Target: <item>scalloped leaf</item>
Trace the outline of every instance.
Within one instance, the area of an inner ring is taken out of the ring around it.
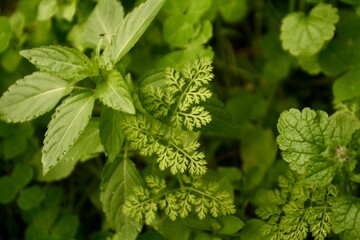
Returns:
[[[334,35],[335,28],[335,24],[339,19],[336,8],[329,4],[319,3],[311,10],[307,17],[303,12],[294,12],[289,14],[283,19],[281,27],[281,33],[280,37],[282,41],[282,45],[284,49],[289,51],[293,56],[306,55],[314,55],[321,49],[326,41],[331,39]]]
[[[108,157],[110,161],[113,161],[120,152],[123,144],[124,138],[124,134],[121,128],[121,113],[110,108],[106,108],[101,114],[100,125],[99,124],[101,142],[105,149]]]
[[[134,164],[131,160],[124,158],[126,159],[117,159],[112,162],[108,162],[105,166],[103,172],[103,176],[100,188],[101,189],[100,198],[103,205],[103,209],[110,225],[121,237],[121,238],[126,240],[135,239],[142,228],[142,224],[130,217],[129,217],[123,213],[123,205],[127,197],[131,195],[135,186],[143,186],[144,184],[142,179]]]
[[[63,96],[69,93],[72,89],[69,85],[69,83],[59,78],[46,73],[36,72],[23,78],[25,79],[20,79],[7,90],[0,99],[0,118],[8,122],[22,122],[31,120],[51,110],[60,100]]]
[[[78,81],[85,78],[89,76],[93,76],[98,74],[98,69],[94,65],[90,59],[83,53],[76,49],[62,46],[56,46],[47,46],[25,50],[20,51],[21,55],[26,58],[40,70],[51,74],[67,80]]]
[[[360,233],[360,200],[356,198],[348,197],[344,197],[339,199],[333,204],[332,208],[333,212],[331,217],[333,230],[336,234],[341,233],[343,238],[342,239],[348,240],[352,240],[359,239]]]
[[[165,1],[166,0],[148,0],[136,8],[130,13],[126,16],[120,24],[114,36],[110,50],[110,58],[113,63],[117,63],[135,44],[148,27],[157,14],[160,10]]]
[[[45,174],[61,160],[63,160],[69,150],[82,133],[87,125],[90,119],[95,100],[94,92],[89,90],[83,90],[73,94],[63,101],[63,103],[58,107],[49,124],[48,129],[45,135],[44,144],[42,151],[43,174]]]
[[[109,73],[106,80],[100,82],[97,86],[96,90],[99,98],[102,103],[111,108],[118,111],[121,111],[132,114],[135,114],[135,108],[129,91],[125,81],[121,75],[118,71],[113,71]]]

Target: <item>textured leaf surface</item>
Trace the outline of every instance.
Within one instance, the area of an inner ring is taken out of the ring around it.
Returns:
[[[337,12],[337,8],[332,7],[330,4],[320,3],[310,11],[309,16],[307,16],[302,12],[296,12],[288,14],[282,21],[280,38],[281,38],[284,49],[289,51],[293,55],[297,56],[302,55],[312,55],[316,53],[321,49],[325,42],[333,37],[335,29],[334,25],[339,19]]]
[[[45,135],[44,144],[42,151],[43,155],[42,156],[43,170],[44,174],[66,156],[67,153],[81,134],[87,125],[93,109],[95,98],[92,91],[80,91],[65,99],[64,102],[56,109],[56,113],[53,115],[48,127],[48,129]]]
[[[89,76],[97,75],[97,69],[88,57],[77,49],[61,46],[48,46],[44,47],[36,48],[20,51],[21,55],[26,58],[33,64],[42,71],[47,72],[64,79],[73,80],[80,80]]]
[[[138,234],[141,230],[142,224],[127,216],[123,213],[122,208],[126,198],[130,196],[134,187],[143,185],[143,182],[138,172],[134,163],[128,159],[118,159],[114,161],[106,164],[103,173],[103,179],[101,185],[100,199],[103,205],[103,209],[107,217],[107,219],[111,227],[116,230],[119,235],[125,240],[135,239]]]
[[[107,106],[115,110],[133,114],[135,113],[135,108],[131,96],[124,79],[119,72],[113,71],[108,75],[107,79],[99,83],[96,89],[99,99]]]
[[[8,122],[22,122],[31,120],[45,113],[53,108],[63,96],[67,94],[71,89],[69,83],[59,78],[46,73],[36,72],[27,76],[23,79],[19,80],[6,91],[0,99],[0,118]]]
[[[132,48],[142,35],[160,10],[165,1],[166,0],[148,0],[136,8],[130,13],[126,16],[119,26],[114,36],[112,47],[110,51],[110,56],[113,63],[117,62]]]
[[[108,46],[110,45],[113,36],[117,27],[122,20],[124,15],[124,11],[122,6],[119,1],[113,0],[100,0],[89,17],[85,25],[83,35],[84,41],[94,47],[98,44],[101,38],[103,38],[103,45]]]
[[[113,161],[120,152],[125,137],[122,131],[121,126],[121,116],[120,112],[114,110],[109,108],[107,108],[102,112],[100,122],[100,134],[101,142],[103,145],[110,161]]]
[[[291,170],[295,170],[299,173],[304,173],[308,161],[313,157],[317,156],[326,151],[327,147],[332,145],[334,141],[339,141],[339,130],[336,126],[335,120],[328,116],[325,112],[321,111],[316,112],[308,108],[304,108],[301,113],[298,109],[291,109],[282,113],[277,126],[280,134],[277,140],[279,146],[282,151],[282,155],[285,161],[289,162]]]
[[[311,159],[311,166],[306,169],[305,175],[306,181],[310,184],[314,184],[322,186],[325,186],[329,184],[333,179],[336,173],[337,168],[334,161],[331,160],[320,156],[321,157],[315,157]]]
[[[356,240],[360,239],[360,200],[355,198],[342,198],[337,201],[333,206],[332,223],[333,229],[335,233],[343,233],[343,239],[350,240]]]

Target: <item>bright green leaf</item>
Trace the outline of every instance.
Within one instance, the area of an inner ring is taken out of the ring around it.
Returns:
[[[316,55],[301,55],[297,57],[297,59],[299,64],[302,69],[307,72],[311,75],[315,75],[320,73],[321,72],[321,68],[319,65],[318,60],[318,56]]]
[[[53,76],[47,73],[37,72],[24,77],[24,79],[19,80],[6,91],[0,99],[0,118],[8,122],[22,122],[31,120],[47,112],[53,108],[63,96],[67,94],[71,91],[68,82]]]
[[[127,113],[134,114],[135,112],[135,108],[129,91],[125,81],[119,72],[113,71],[107,75],[107,79],[102,81],[98,84],[96,89],[98,97],[102,103],[111,108],[118,111],[122,111]]]
[[[87,77],[97,75],[98,71],[90,59],[83,53],[76,49],[62,46],[49,46],[19,51],[21,55],[26,58],[38,68],[42,71],[47,72],[53,75],[67,80],[78,81]]]
[[[163,32],[164,38],[171,46],[178,47],[185,47],[189,44],[193,34],[194,30],[194,29],[191,22],[187,20],[187,16],[182,13],[177,13],[179,14],[174,14],[167,18],[164,23]]]
[[[308,162],[309,166],[306,169],[305,174],[305,178],[307,183],[312,184],[323,186],[330,184],[334,177],[336,173],[337,167],[334,160],[325,158],[320,156],[318,156],[310,159],[309,164]]]
[[[11,37],[11,27],[8,18],[4,16],[0,16],[0,52],[2,52],[8,47]]]
[[[34,172],[32,168],[28,165],[22,164],[17,164],[13,170],[11,175],[18,187],[20,189],[26,186],[31,180],[33,176]]]
[[[121,113],[110,108],[106,108],[101,114],[100,125],[99,124],[101,142],[105,149],[108,157],[110,161],[113,161],[120,152],[123,144],[124,138],[124,134],[121,128]]]
[[[333,210],[332,217],[332,223],[333,231],[338,234],[339,232],[345,236],[343,239],[348,240],[356,240],[360,239],[360,200],[356,198],[345,197],[339,199],[333,204],[332,209]]]
[[[19,189],[18,186],[15,181],[11,176],[4,176],[0,178],[0,203],[2,204],[6,204],[12,201],[15,197]]]
[[[87,125],[92,112],[95,100],[94,92],[87,90],[77,92],[69,97],[58,107],[49,124],[48,129],[45,135],[44,144],[42,151],[43,155],[42,154],[43,172],[45,174],[61,160],[65,157],[67,153],[82,133]]]
[[[42,0],[39,5],[38,7],[37,16],[37,20],[42,21],[47,20],[54,16],[57,12],[59,8],[57,0]]]
[[[163,10],[169,13],[179,13],[183,12],[188,8],[190,1],[186,0],[187,1],[169,0],[167,0],[164,5]]]
[[[133,188],[136,186],[143,186],[143,181],[134,163],[128,159],[116,159],[115,161],[107,163],[103,171],[103,175],[101,187],[100,199],[103,205],[103,209],[105,213],[110,226],[125,240],[135,239],[141,230],[142,224],[127,216],[122,211],[122,207],[125,201],[132,193]]]
[[[19,207],[23,210],[28,210],[38,206],[42,202],[45,197],[43,190],[38,186],[34,185],[36,186],[32,186],[25,189],[23,189],[19,192],[19,196],[17,200],[17,203]]]
[[[320,155],[326,151],[328,146],[331,146],[335,143],[340,142],[339,135],[339,128],[337,128],[335,120],[322,111],[315,111],[308,108],[304,108],[301,113],[298,109],[291,109],[288,111],[284,111],[280,116],[277,127],[280,134],[277,139],[279,146],[282,151],[282,155],[285,161],[289,162],[291,170],[296,170],[300,174],[305,172],[307,164],[312,157]]]
[[[114,36],[113,43],[111,47],[110,54],[111,59],[113,63],[116,63],[132,48],[142,35],[160,10],[165,1],[166,0],[148,0],[136,8],[130,13],[126,16],[120,24]]]
[[[281,33],[280,37],[282,41],[283,48],[288,51],[293,55],[297,56],[302,55],[314,55],[322,48],[325,42],[333,37],[335,29],[334,25],[339,19],[337,12],[337,8],[333,7],[329,4],[319,3],[311,10],[307,17],[303,12],[293,12],[289,14],[283,19],[281,27]]]
[[[45,175],[41,174],[40,173],[37,179],[38,181],[42,181],[49,182],[61,180],[69,176],[73,171],[77,162],[75,161],[61,161],[47,172]]]
[[[84,27],[83,34],[83,41],[93,47],[97,46],[100,40],[103,39],[103,45],[108,46],[111,44],[112,38],[119,24],[122,20],[124,15],[124,11],[122,6],[119,1],[115,0],[100,0],[90,15]]]
[[[221,13],[223,19],[227,22],[232,23],[240,21],[245,17],[248,9],[246,0],[220,0],[222,1],[218,1],[220,13]]]

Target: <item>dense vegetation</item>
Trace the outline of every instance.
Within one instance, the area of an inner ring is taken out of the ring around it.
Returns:
[[[87,239],[160,239],[180,240],[241,239],[330,239],[353,240],[360,239],[360,164],[360,70],[360,3],[356,0],[257,0],[253,1],[239,0],[85,0],[8,0],[0,3],[0,158],[0,199],[0,239],[52,240]]]

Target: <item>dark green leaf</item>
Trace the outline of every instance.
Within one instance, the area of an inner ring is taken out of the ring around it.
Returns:
[[[23,210],[28,210],[38,206],[43,200],[45,196],[43,191],[40,187],[35,185],[36,186],[32,186],[25,189],[23,189],[19,192],[19,196],[17,200],[17,203],[19,207]]]
[[[0,178],[0,203],[2,204],[6,204],[12,201],[15,197],[19,189],[18,186],[15,181],[11,176],[4,176]]]
[[[52,236],[56,239],[64,239],[62,240],[69,239],[75,239],[75,236],[77,232],[79,223],[78,217],[74,215],[69,213],[64,213],[60,218],[51,229],[51,236]]]
[[[240,219],[238,217],[232,216],[228,215],[230,216],[220,216],[218,220],[222,226],[222,227],[219,232],[219,233],[227,235],[233,234],[237,232],[244,226],[244,222]]]
[[[24,187],[30,182],[33,177],[34,172],[32,168],[28,165],[22,164],[17,164],[13,170],[11,175],[18,187],[20,189]]]

